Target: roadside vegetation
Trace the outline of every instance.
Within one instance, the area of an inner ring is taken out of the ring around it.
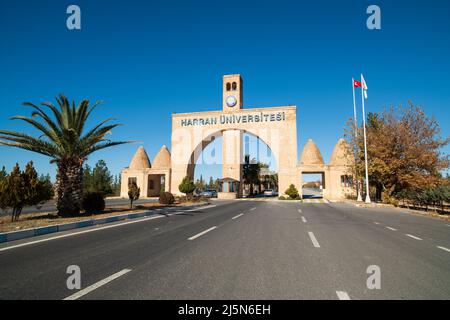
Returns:
[[[107,148],[127,143],[129,141],[111,141],[105,137],[120,124],[109,124],[113,119],[109,118],[102,121],[93,126],[90,130],[86,130],[86,125],[92,113],[101,102],[96,103],[91,106],[89,100],[83,100],[77,106],[74,100],[72,104],[63,94],[56,98],[58,107],[46,101],[39,106],[29,102],[23,104],[32,108],[31,117],[15,116],[12,120],[21,120],[39,131],[39,136],[32,136],[25,133],[4,130],[0,130],[0,146],[8,146],[22,149],[48,156],[57,167],[56,182],[54,187],[56,196],[56,204],[59,216],[78,216],[82,208],[83,192],[83,165],[89,155],[97,151]]]
[[[440,127],[436,119],[428,117],[421,108],[410,103],[408,107],[392,107],[377,113],[369,113],[367,117],[367,141],[369,181],[371,186],[370,195],[373,200],[388,204],[426,207],[431,206],[440,207],[444,214],[445,208],[449,203],[450,181],[449,177],[444,177],[443,172],[449,169],[450,163],[449,155],[441,152],[442,148],[450,143],[450,137],[442,137]],[[346,138],[352,148],[356,162],[353,171],[355,177],[364,177],[364,155],[362,126],[358,128],[358,140],[355,140],[355,129],[352,118],[346,125],[345,134]],[[360,185],[364,186],[363,180]]]

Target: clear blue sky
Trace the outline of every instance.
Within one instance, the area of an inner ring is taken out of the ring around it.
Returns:
[[[344,123],[352,114],[351,77],[364,73],[369,87],[368,111],[379,111],[385,106],[406,104],[409,99],[423,107],[426,113],[439,119],[444,135],[450,135],[450,91],[448,77],[450,73],[450,1],[369,1],[357,0],[335,1],[248,1],[242,0],[210,1],[154,1],[120,0],[30,1],[15,0],[0,2],[0,129],[29,130],[25,124],[8,120],[13,115],[28,115],[30,110],[20,104],[25,101],[39,102],[53,100],[57,94],[64,93],[77,101],[83,98],[106,101],[91,120],[97,122],[112,115],[125,125],[114,131],[113,139],[141,140],[152,159],[162,144],[170,145],[171,113],[214,110],[221,108],[221,78],[223,74],[241,73],[245,82],[245,106],[258,107],[294,104],[298,106],[298,138],[299,154],[306,140],[313,137],[328,162],[335,142],[342,136]],[[16,161],[23,166],[31,158],[40,172],[54,174],[55,169],[46,158],[29,152],[0,147],[0,165],[6,165],[9,171]],[[127,145],[99,152],[89,158],[89,164],[104,158],[114,174],[127,165],[138,145]],[[382,31],[371,31],[366,28],[366,6],[376,3],[382,9]],[[66,27],[66,7],[71,4],[80,5],[82,13],[82,31],[69,31]]]

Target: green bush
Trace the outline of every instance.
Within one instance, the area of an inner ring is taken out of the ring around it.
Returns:
[[[299,199],[300,198],[299,193],[297,189],[294,185],[295,184],[291,184],[287,190],[285,192],[286,196],[287,194],[291,200]]]
[[[84,194],[82,201],[82,207],[86,214],[97,214],[103,212],[105,208],[105,203],[102,192],[89,192]]]
[[[179,186],[179,191],[186,194],[187,198],[189,196],[195,191],[196,187],[191,177],[187,176],[185,177],[184,177],[180,185]]]
[[[168,192],[162,192],[159,198],[159,202],[160,204],[169,205],[173,204],[175,201],[175,199],[172,193]]]

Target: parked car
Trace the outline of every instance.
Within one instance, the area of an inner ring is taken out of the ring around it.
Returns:
[[[201,196],[209,198],[213,198],[217,197],[217,191],[213,189],[208,189],[210,190],[204,190],[201,194]]]
[[[268,189],[264,191],[264,196],[267,197],[273,197],[277,195],[277,192],[275,190],[271,189]]]

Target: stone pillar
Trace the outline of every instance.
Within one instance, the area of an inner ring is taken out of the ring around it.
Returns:
[[[242,143],[242,130],[226,130],[223,132],[222,153],[222,177],[232,178],[241,181],[242,179],[243,148]],[[239,188],[239,195],[241,195],[241,188]]]

